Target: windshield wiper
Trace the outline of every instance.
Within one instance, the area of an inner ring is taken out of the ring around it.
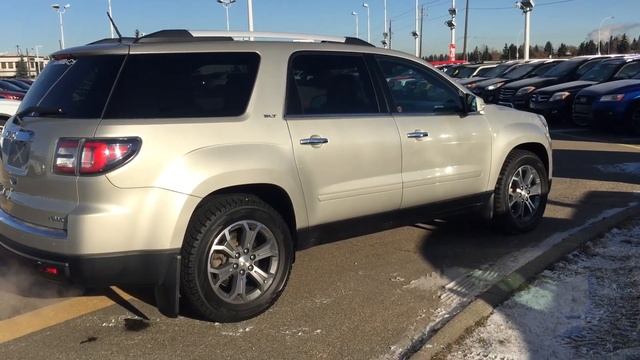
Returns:
[[[48,107],[38,106],[30,106],[25,109],[19,112],[14,116],[15,120],[14,121],[17,125],[21,125],[23,117],[29,114],[36,114],[36,116],[62,115],[65,114],[61,108]]]

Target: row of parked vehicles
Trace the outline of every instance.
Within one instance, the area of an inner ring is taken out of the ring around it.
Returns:
[[[0,79],[0,131],[7,120],[16,113],[19,106],[25,95],[31,86],[33,81],[29,79]]]
[[[609,55],[607,56],[582,56],[569,59],[542,59],[526,61],[510,61],[498,64],[475,64],[452,66],[442,69],[488,103],[494,103],[544,115],[549,122],[571,121],[580,126],[589,126],[600,129],[627,128],[640,134],[640,55]]]

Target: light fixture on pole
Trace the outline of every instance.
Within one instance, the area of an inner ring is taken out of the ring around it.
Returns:
[[[60,34],[61,34],[60,43],[60,48],[63,49],[65,48],[64,33],[63,18],[63,14],[69,9],[71,5],[69,4],[62,6],[58,4],[54,4],[50,6],[59,14]]]
[[[115,38],[115,31],[112,23],[109,20],[110,32],[111,38]],[[111,4],[111,0],[108,0],[108,11],[112,18],[113,18],[112,8]]]
[[[616,18],[613,16],[608,16],[604,18],[603,18],[600,24],[598,31],[598,38],[597,55],[601,55],[601,29],[605,21],[610,20]]]
[[[356,38],[359,38],[359,17],[357,12],[356,11],[352,11],[351,15],[355,17],[356,36]]]
[[[529,60],[530,35],[530,15],[535,5],[534,0],[521,0],[516,2],[515,6],[521,10],[525,16],[524,54],[524,60]]]
[[[362,6],[367,9],[367,42],[371,42],[370,22],[370,8],[368,3],[363,3]]]
[[[226,15],[226,30],[229,31],[230,29],[229,10],[230,5],[236,2],[236,0],[217,0],[217,2],[221,4],[225,9]]]
[[[452,0],[452,6],[449,10],[449,13],[452,19],[445,21],[445,25],[450,28],[451,34],[451,39],[449,47],[449,60],[451,61],[456,60],[455,56],[456,56],[455,32],[456,26],[456,20],[457,10],[455,6],[455,0]]]

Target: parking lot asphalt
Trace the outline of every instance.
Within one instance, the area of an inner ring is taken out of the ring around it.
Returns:
[[[149,303],[149,291],[142,289],[123,289],[134,298],[127,299],[127,294],[106,291],[88,296],[77,296],[80,290],[52,285],[23,275],[20,270],[0,259],[0,336],[9,334],[0,346],[0,359],[17,359],[152,358],[156,359],[191,358],[268,358],[289,359],[312,358],[380,358],[397,356],[408,338],[436,317],[446,317],[455,304],[443,296],[442,289],[455,282],[457,292],[472,297],[477,288],[472,283],[456,281],[470,274],[480,274],[490,281],[495,265],[519,256],[546,239],[582,226],[612,209],[621,209],[640,199],[640,138],[598,134],[571,128],[554,130],[554,180],[544,221],[538,229],[529,234],[512,237],[494,234],[480,222],[466,216],[439,221],[432,221],[322,245],[299,252],[288,287],[277,304],[258,318],[235,324],[208,323],[195,318],[186,309],[178,319],[165,318]],[[21,334],[9,335],[17,322],[26,325]],[[51,314],[57,314],[58,319],[51,323]]]

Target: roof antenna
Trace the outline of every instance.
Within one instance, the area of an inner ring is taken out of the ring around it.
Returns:
[[[119,42],[122,42],[122,36],[110,13],[110,12],[107,11],[107,15],[109,20],[116,32],[118,36],[119,40]]]

